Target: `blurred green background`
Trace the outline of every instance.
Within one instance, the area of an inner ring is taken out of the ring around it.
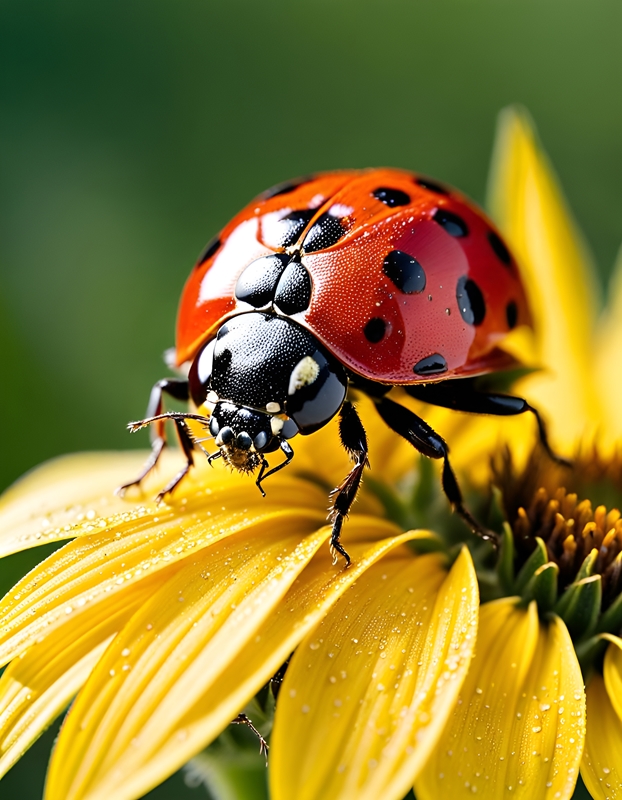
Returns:
[[[146,446],[146,434],[130,438],[124,424],[142,415],[152,382],[165,374],[160,353],[172,344],[177,301],[184,281],[201,247],[241,206],[272,183],[317,170],[384,165],[412,168],[450,182],[483,203],[496,114],[507,103],[520,102],[531,111],[597,259],[604,285],[622,238],[622,6],[618,0],[294,0],[108,0],[105,4],[72,0],[6,0],[0,4],[1,163],[0,186],[0,489],[43,459],[71,450]],[[6,797],[40,798],[48,736],[31,758],[0,783]],[[0,569],[1,590],[27,565],[27,556],[7,561]],[[182,798],[180,783],[161,795]]]

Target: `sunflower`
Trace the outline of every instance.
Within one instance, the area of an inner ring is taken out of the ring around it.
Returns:
[[[70,539],[18,583],[0,603],[0,659],[8,666],[0,678],[0,772],[4,774],[74,698],[52,754],[46,785],[46,800],[134,800],[150,790],[216,741],[193,765],[193,780],[202,780],[224,752],[231,722],[247,722],[246,710],[269,742],[270,797],[400,799],[414,786],[419,800],[449,796],[570,798],[580,771],[593,798],[622,796],[622,602],[622,523],[619,512],[590,502],[596,487],[617,486],[622,471],[611,443],[620,434],[613,391],[597,393],[596,373],[612,358],[621,335],[617,300],[597,331],[589,259],[526,115],[510,109],[502,114],[490,192],[498,220],[524,266],[537,335],[517,330],[508,344],[525,363],[547,367],[523,377],[520,390],[550,416],[552,441],[563,451],[578,453],[573,469],[564,472],[533,447],[534,434],[527,420],[480,420],[432,408],[424,414],[453,444],[454,463],[483,511],[491,482],[497,486],[488,512],[504,532],[499,555],[450,518],[426,462],[414,463],[410,447],[375,422],[371,404],[361,397],[358,408],[369,432],[372,468],[345,531],[352,567],[331,564],[325,495],[348,468],[333,424],[302,442],[293,465],[272,478],[265,500],[246,478],[201,463],[168,501],[158,506],[152,499],[179,466],[170,454],[140,492],[117,498],[112,490],[138,471],[144,453],[81,454],[55,460],[23,478],[0,499],[0,555]]]

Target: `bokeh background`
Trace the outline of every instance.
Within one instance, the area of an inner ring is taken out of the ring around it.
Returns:
[[[496,114],[507,103],[523,103],[532,113],[597,260],[604,288],[622,238],[622,4],[615,0],[128,0],[4,0],[0,5],[0,139],[0,489],[44,459],[72,450],[146,446],[146,435],[130,437],[124,424],[142,415],[151,385],[165,373],[160,354],[173,343],[176,307],[183,283],[201,247],[246,202],[273,183],[320,169],[389,165],[415,169],[454,184],[483,203]],[[39,799],[52,732],[0,784],[3,798]],[[0,590],[6,589],[35,556],[24,553],[0,564]],[[183,798],[186,792],[178,775],[151,796]]]

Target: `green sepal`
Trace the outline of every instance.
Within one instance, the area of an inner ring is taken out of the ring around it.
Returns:
[[[585,640],[594,632],[600,611],[602,599],[602,583],[600,575],[594,575],[571,584],[560,598],[554,610],[564,621],[573,640]]]
[[[221,752],[215,752],[209,749],[200,753],[192,759],[186,767],[186,780],[190,786],[197,787],[202,784],[214,800],[268,800],[267,775],[265,760],[258,753],[249,749],[242,751],[225,750]]]
[[[538,569],[545,565],[549,560],[545,543],[541,538],[536,537],[536,548],[531,554],[519,572],[513,587],[513,593],[522,596],[525,589]]]
[[[592,670],[602,668],[602,664],[605,652],[609,643],[602,635],[597,634],[576,645],[575,650],[583,675],[587,680]]]
[[[612,633],[617,635],[622,628],[622,594],[620,594],[599,618],[596,630],[599,633]]]
[[[383,505],[388,517],[404,530],[414,527],[413,524],[412,513],[398,493],[393,487],[381,481],[366,476],[366,486],[373,492]]]
[[[548,562],[536,570],[532,578],[523,591],[520,605],[526,607],[532,600],[536,601],[540,615],[550,612],[553,608],[557,597],[559,568],[557,564],[553,562]]]
[[[461,547],[448,549],[447,544],[438,535],[433,532],[425,531],[427,532],[420,531],[420,535],[406,543],[409,548],[419,555],[441,552],[449,555],[451,564],[458,557]]]
[[[540,367],[531,367],[520,365],[508,369],[496,371],[479,377],[476,380],[478,391],[489,392],[510,392],[515,383],[525,377],[539,372],[543,369]]]
[[[497,572],[500,586],[506,596],[512,594],[514,589],[514,571],[515,551],[513,534],[509,525],[506,521],[503,525],[503,531],[501,537],[500,554],[497,566]]]
[[[598,556],[598,549],[593,548],[583,562],[575,578],[575,583],[585,578],[593,575],[595,571],[596,563]]]
[[[498,487],[493,485],[491,488],[491,494],[487,517],[487,525],[491,530],[496,531],[501,530],[506,522],[506,513],[503,502],[503,495],[501,491]]]

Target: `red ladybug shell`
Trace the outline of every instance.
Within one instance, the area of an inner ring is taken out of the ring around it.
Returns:
[[[532,323],[515,261],[485,214],[459,192],[409,172],[393,169],[333,172],[274,188],[243,209],[207,248],[185,285],[179,313],[176,350],[178,365],[193,359],[200,347],[213,336],[226,318],[254,309],[234,296],[239,276],[251,261],[274,252],[298,253],[311,278],[312,289],[309,307],[291,317],[311,331],[347,368],[368,379],[389,384],[409,384],[490,372],[513,362],[496,347],[513,326]]]

